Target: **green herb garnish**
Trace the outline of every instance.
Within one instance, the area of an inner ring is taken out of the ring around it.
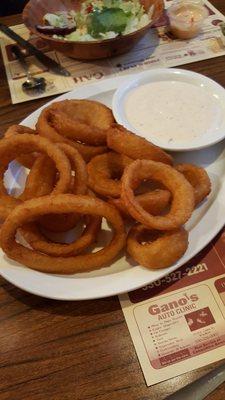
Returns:
[[[130,15],[119,8],[104,8],[101,10],[94,10],[94,12],[90,13],[87,19],[87,25],[88,33],[94,37],[99,37],[99,34],[111,31],[121,34],[126,27]]]

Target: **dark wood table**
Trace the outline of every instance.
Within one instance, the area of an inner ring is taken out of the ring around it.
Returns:
[[[0,277],[0,400],[162,400],[168,395],[213,369],[219,363],[191,372],[149,388],[146,386],[124,318],[117,296],[96,301],[66,302],[53,301],[28,294],[18,289]],[[46,102],[46,98],[12,106],[4,68],[1,61],[0,66],[0,134],[2,135],[8,126],[18,122]],[[225,56],[205,61],[186,65],[185,68],[202,73],[215,80],[225,87]],[[223,384],[206,399],[215,400],[225,399],[225,384]],[[11,25],[21,22],[21,16],[16,15],[0,19],[4,23]],[[225,0],[212,0],[213,4],[225,14]]]

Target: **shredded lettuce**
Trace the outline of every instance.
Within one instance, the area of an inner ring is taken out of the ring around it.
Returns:
[[[65,36],[68,41],[92,41],[97,40],[89,34],[87,33],[83,33],[78,30],[76,31],[71,33]]]
[[[44,16],[44,20],[48,22],[51,25],[57,27],[64,27],[72,24],[76,26],[76,31],[73,32],[65,36],[54,35],[54,37],[71,41],[90,41],[102,39],[102,40],[114,38],[120,34],[125,35],[133,32],[141,28],[149,23],[149,17],[139,0],[128,1],[120,0],[87,0],[83,2],[79,11],[72,10],[68,12],[61,12],[54,14],[49,13]]]
[[[49,25],[56,27],[61,27],[59,28],[66,26],[67,20],[65,20],[64,16],[59,15],[50,13],[46,13],[48,14],[45,14],[44,19],[46,21],[50,24]]]
[[[100,38],[105,40],[107,39],[111,39],[115,38],[118,34],[116,32],[112,31],[109,31],[105,33],[101,33],[99,34]]]

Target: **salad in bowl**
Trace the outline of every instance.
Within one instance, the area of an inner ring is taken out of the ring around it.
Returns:
[[[151,26],[162,16],[164,9],[164,0],[65,0],[29,0],[24,9],[23,14],[23,21],[30,32],[40,39],[39,43],[52,50],[63,53],[64,55],[81,60],[92,60],[116,56],[128,52],[148,31]]]
[[[118,0],[87,0],[82,3],[80,10],[76,10],[60,11],[52,13],[48,13],[43,16],[43,25],[37,25],[36,27],[39,32],[47,34],[51,34],[53,38],[71,41],[89,41],[109,39],[115,38],[119,35],[125,35],[136,31],[149,24],[151,20],[151,14],[152,10],[145,11],[144,7],[139,0],[128,1]]]

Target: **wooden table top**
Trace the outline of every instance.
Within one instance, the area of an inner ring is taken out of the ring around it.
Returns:
[[[53,301],[31,295],[18,289],[0,277],[0,400],[134,400],[161,400],[170,394],[208,372],[220,363],[215,363],[207,367],[183,375],[148,388],[145,383],[139,363],[117,297],[113,297],[94,301],[68,302]],[[0,135],[12,124],[17,123],[50,99],[41,99],[12,106],[4,68],[1,59],[0,64]],[[225,87],[225,56],[188,65],[184,68],[202,73],[215,80]],[[220,400],[225,399],[225,383],[207,398],[209,400]],[[11,25],[21,23],[21,16],[17,15],[1,18],[1,22]],[[225,14],[225,0],[211,0],[214,5]]]

